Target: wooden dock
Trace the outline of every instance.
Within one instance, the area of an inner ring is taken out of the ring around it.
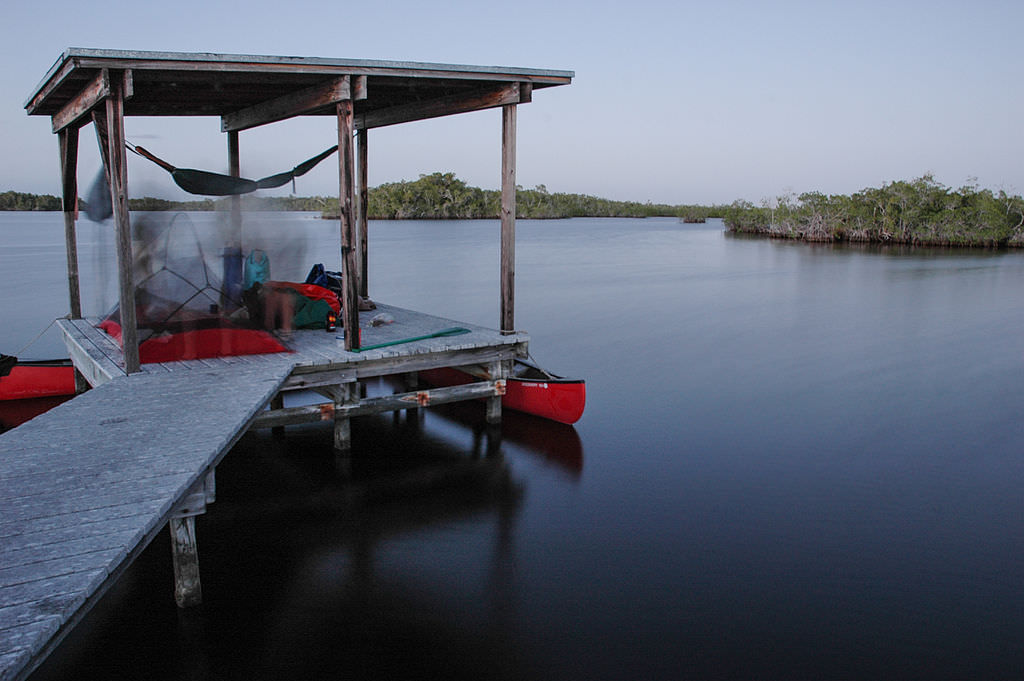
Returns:
[[[351,448],[350,419],[355,416],[486,397],[488,422],[498,422],[505,382],[514,360],[527,354],[528,336],[514,330],[517,110],[541,90],[572,83],[572,71],[330,58],[135,51],[71,48],[62,54],[24,104],[28,115],[50,117],[60,156],[70,318],[59,323],[77,370],[94,389],[0,439],[0,681],[25,678],[165,524],[171,529],[177,603],[185,607],[201,597],[193,518],[214,498],[214,467],[247,428],[333,420],[335,451]],[[239,194],[299,173],[301,167],[256,181],[241,176],[239,132],[302,116],[330,116],[337,121],[337,157],[343,326],[362,335],[304,331],[289,339],[290,353],[141,365],[136,264],[129,210],[125,118],[131,116],[217,116],[226,135],[228,176],[177,169],[167,181],[200,195],[231,195],[229,246],[242,252],[244,244]],[[359,316],[358,297],[368,297],[368,160],[371,129],[486,109],[501,109],[500,292],[499,329],[487,329],[382,305],[374,314]],[[77,247],[79,132],[90,123],[95,129],[110,197],[118,267],[118,295],[124,351],[82,317]],[[420,390],[417,371],[470,365],[481,379],[467,385]],[[366,398],[359,381],[389,375],[404,376],[407,393]],[[321,393],[328,401],[311,407],[284,408],[283,392],[306,389]],[[462,336],[424,337],[452,325],[469,329]],[[393,323],[373,327],[367,320],[379,312],[393,316]]]
[[[77,367],[95,388],[0,437],[0,681],[26,678],[165,525],[169,525],[176,563],[175,596],[181,606],[199,601],[200,589],[193,517],[215,498],[215,467],[249,427],[273,427],[316,420],[334,420],[336,450],[349,447],[348,420],[356,415],[486,397],[500,406],[504,367],[515,357],[525,354],[528,338],[383,305],[361,319],[363,347],[427,334],[453,325],[469,329],[469,333],[399,344],[358,352],[346,351],[334,332],[297,331],[288,343],[294,352],[143,365],[141,373],[126,374],[119,346],[85,319],[59,322]],[[465,386],[411,391],[402,395],[365,398],[357,387],[359,380],[400,373],[413,385],[416,371],[437,367],[476,364],[493,369],[494,378]],[[331,399],[320,406],[284,409],[280,397],[287,390],[315,389]],[[367,320],[380,312],[393,316],[394,323],[373,327]]]

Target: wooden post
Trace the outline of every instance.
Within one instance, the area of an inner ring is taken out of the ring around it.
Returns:
[[[130,221],[127,200],[127,183],[122,78],[111,78],[111,94],[106,100],[107,174],[110,187],[117,242],[120,322],[122,329],[122,342],[126,373],[140,372],[137,323]]]
[[[271,399],[270,408],[273,411],[280,410],[284,408],[283,392],[279,392]],[[271,432],[274,439],[283,439],[285,434],[284,426],[273,427]]]
[[[193,607],[201,604],[202,596],[195,529],[195,517],[190,515],[185,517],[172,517],[168,524],[172,545],[172,559],[174,575],[174,594],[177,605],[181,608]]]
[[[64,218],[66,245],[67,271],[69,290],[70,315],[74,320],[82,317],[80,285],[78,266],[76,227],[78,197],[77,190],[77,166],[79,135],[79,126],[73,125],[61,130],[58,134],[62,180],[62,205]]]
[[[358,299],[359,271],[356,251],[354,201],[354,163],[353,146],[354,118],[353,103],[350,98],[337,103],[339,170],[339,200],[341,231],[341,251],[343,263],[343,289],[344,348],[348,351],[359,348],[358,318]]]
[[[413,392],[418,390],[420,386],[419,372],[409,372],[402,375],[402,382],[406,392]],[[409,407],[406,411],[405,417],[407,423],[412,419],[419,420],[423,418],[422,412],[417,406],[417,402],[411,402]]]
[[[487,402],[485,419],[487,423],[492,425],[499,424],[502,418],[502,400],[500,394],[487,398]],[[496,361],[489,366],[489,374],[493,380],[507,378],[506,362]]]
[[[500,275],[501,307],[500,331],[504,334],[514,333],[515,251],[516,177],[516,130],[517,108],[514,103],[502,106],[502,176],[501,199],[501,271]]]
[[[236,304],[240,304],[243,284],[243,266],[242,239],[241,196],[233,195],[229,198],[230,206],[230,229],[222,255],[223,284],[220,304],[224,314],[230,314]],[[228,138],[228,162],[229,174],[234,177],[241,177],[240,164],[239,133],[236,129],[227,132]]]
[[[368,290],[368,129],[360,129],[357,134],[358,168],[358,230],[360,263],[359,278],[359,296],[369,297]]]
[[[216,484],[215,469],[210,468],[206,473],[201,482],[197,483],[181,500],[168,522],[168,528],[171,538],[175,601],[180,608],[190,608],[201,604],[202,596],[195,525],[195,516],[205,513],[207,505],[214,502],[216,498]]]
[[[347,455],[352,449],[351,429],[351,420],[348,415],[338,416],[345,413],[337,408],[334,423],[334,453]],[[350,404],[354,401],[358,401],[357,384],[349,383],[339,385],[333,392],[335,404],[340,405]]]
[[[230,198],[231,218],[231,225],[230,244],[241,249],[241,211],[240,207],[241,197],[233,194]],[[239,132],[233,130],[228,132],[228,152],[229,174],[234,177],[241,177],[240,166]]]

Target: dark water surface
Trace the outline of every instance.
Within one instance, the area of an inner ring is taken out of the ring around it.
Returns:
[[[588,408],[575,430],[509,413],[500,444],[485,437],[479,404],[396,420],[390,416],[356,421],[350,472],[332,458],[330,428],[294,428],[282,442],[265,433],[248,434],[218,469],[218,499],[197,523],[205,605],[185,616],[172,603],[169,541],[163,533],[35,678],[257,679],[362,678],[537,679],[976,679],[1017,678],[1024,667],[1024,305],[1024,253],[836,247],[731,237],[716,222],[693,227],[670,220],[577,220],[518,222],[517,325],[530,332],[533,356],[554,371],[588,379]],[[498,319],[498,226],[490,222],[372,222],[370,296],[389,303],[492,327]],[[66,309],[60,215],[0,214],[0,273],[4,288],[0,349],[12,353]],[[301,214],[259,218],[310,239],[283,256],[275,278],[301,278],[312,261],[336,268],[337,237],[332,225]],[[94,252],[113,241],[103,229],[82,235],[87,304],[101,307],[117,279]],[[25,355],[61,353],[51,333]],[[199,231],[213,217],[195,216]]]

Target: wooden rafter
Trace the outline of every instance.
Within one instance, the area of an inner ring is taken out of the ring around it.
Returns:
[[[476,90],[466,93],[445,96],[425,101],[399,105],[362,114],[356,116],[356,129],[368,129],[474,111],[520,103],[522,94],[522,90],[519,83],[509,83],[496,87]]]
[[[222,116],[221,129],[226,132],[243,130],[301,115],[335,105],[343,100],[366,99],[366,77],[353,78],[347,75],[334,78],[324,83],[266,101]]]
[[[63,106],[52,118],[52,132],[58,133],[70,126],[78,126],[91,112],[97,105],[110,95],[110,75],[108,69],[102,69],[80,92]]]

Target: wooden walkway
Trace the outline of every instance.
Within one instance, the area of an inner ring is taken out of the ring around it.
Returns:
[[[60,324],[77,365],[94,388],[0,437],[0,681],[23,679],[44,659],[163,527],[213,497],[212,475],[217,464],[265,408],[282,390],[344,386],[364,377],[413,372],[432,367],[504,361],[526,350],[526,334],[503,335],[495,331],[385,306],[361,318],[364,346],[410,337],[456,325],[471,329],[469,334],[414,342],[358,353],[346,352],[336,336],[322,331],[297,332],[289,343],[295,352],[147,365],[141,373],[125,376],[119,347],[85,321],[65,321]],[[394,316],[394,323],[372,328],[367,321],[380,312]],[[345,391],[344,400],[358,402],[356,391]],[[493,396],[497,382],[488,384]]]

